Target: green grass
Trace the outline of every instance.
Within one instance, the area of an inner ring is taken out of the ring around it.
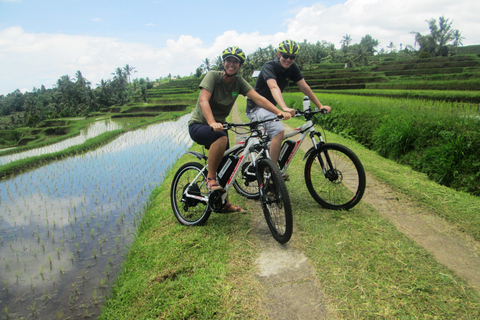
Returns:
[[[479,186],[480,180],[479,170],[480,166],[480,139],[478,111],[478,106],[472,105],[468,107],[460,103],[448,103],[443,101],[421,100],[414,99],[356,96],[351,96],[340,94],[322,94],[322,102],[333,107],[334,112],[322,120],[324,127],[343,136],[354,140],[386,157],[410,166],[416,170],[427,174],[429,178],[440,184],[479,196],[480,192]],[[303,95],[288,93],[285,98],[296,107],[300,106]]]
[[[323,289],[341,319],[475,319],[480,317],[480,296],[459,277],[438,262],[424,249],[408,238],[371,207],[362,202],[348,212],[329,211],[318,206],[310,196],[304,184],[302,155],[298,154],[289,173],[292,180],[287,183],[294,212],[298,244],[315,267]],[[269,292],[264,292],[255,278],[254,259],[258,256],[257,247],[253,246],[248,225],[249,215],[225,215],[213,214],[203,227],[183,227],[175,220],[170,204],[169,194],[170,184],[174,173],[183,162],[195,160],[190,156],[184,156],[169,172],[162,186],[154,191],[135,240],[111,295],[104,307],[101,319],[258,319],[265,318],[261,307]],[[418,205],[429,208],[432,213],[461,217],[470,206],[478,208],[479,202],[477,198],[439,186],[420,174],[383,158],[359,145],[334,134],[327,133],[328,141],[346,144],[357,153],[367,170],[396,189],[404,192]],[[244,200],[231,190],[232,201],[243,206]],[[286,122],[293,127],[303,120],[293,119]],[[240,110],[244,110],[244,99],[238,99]]]
[[[349,212],[334,212],[320,208],[312,200],[304,198],[308,193],[303,180],[303,164],[297,158],[291,171],[291,182],[288,186],[293,207],[303,209],[294,216],[301,235],[302,245],[307,255],[315,265],[327,295],[331,298],[345,319],[375,319],[380,318],[403,319],[473,319],[480,316],[478,309],[480,301],[478,292],[469,287],[461,278],[435,260],[431,254],[408,238],[391,223],[372,208],[362,202]],[[405,193],[409,199],[428,211],[458,221],[452,225],[474,236],[478,231],[478,210],[480,203],[478,198],[440,186],[408,168],[382,158],[359,145],[327,132],[329,141],[348,145],[359,156],[367,171],[396,189]]]
[[[351,89],[353,90],[325,90],[319,91],[319,96],[323,93],[343,94],[347,95],[370,96],[383,97],[416,99],[429,100],[452,101],[467,102],[478,103],[480,100],[480,91],[465,91],[443,90],[423,90],[415,89],[417,90],[383,89],[380,90],[376,89],[363,89],[357,90]],[[476,112],[480,111],[478,104],[466,106],[472,109],[472,111]],[[465,108],[463,104],[462,108]]]
[[[170,204],[170,184],[174,173],[182,163],[197,160],[191,156],[184,156],[172,169],[167,176],[163,185],[155,190],[138,231],[136,239],[132,245],[122,271],[112,292],[112,296],[105,304],[101,319],[196,319],[257,318],[262,310],[255,297],[259,295],[259,287],[252,273],[254,249],[249,239],[248,215],[235,214],[229,215],[213,214],[204,226],[188,227],[180,225],[174,217]],[[244,199],[232,193],[232,202],[244,205]],[[196,146],[196,151],[201,151],[201,147]]]

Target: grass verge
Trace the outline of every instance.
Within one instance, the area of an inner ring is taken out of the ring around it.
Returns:
[[[480,298],[478,292],[468,286],[465,281],[439,263],[424,249],[414,243],[372,208],[362,202],[348,212],[329,211],[319,207],[309,195],[303,180],[303,163],[299,154],[290,171],[291,181],[287,183],[294,212],[295,230],[299,245],[314,265],[324,290],[340,316],[345,319],[480,319]],[[258,253],[249,234],[248,215],[212,215],[206,225],[198,227],[182,227],[174,218],[169,200],[170,183],[174,173],[182,163],[193,160],[192,156],[183,156],[169,172],[163,184],[154,191],[134,242],[110,297],[104,305],[101,319],[253,319],[266,318],[261,307],[265,295],[255,278],[254,260]],[[442,201],[429,202],[418,194],[431,193],[438,188],[433,182],[375,154],[356,143],[352,143],[332,134],[328,134],[329,141],[347,144],[357,153],[368,171],[410,195],[422,205],[431,206],[433,212],[444,212]],[[458,216],[470,204],[468,195],[449,190],[447,194],[458,194],[458,205],[450,207]],[[235,203],[244,204],[243,200],[233,190],[230,195]],[[244,102],[239,98],[240,114],[244,113]],[[289,125],[295,126],[299,119],[289,120]]]

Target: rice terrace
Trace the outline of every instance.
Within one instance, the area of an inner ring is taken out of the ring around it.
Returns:
[[[333,107],[317,129],[325,133],[326,141],[344,144],[356,153],[367,171],[367,187],[362,202],[348,211],[333,211],[322,208],[309,196],[303,178],[303,154],[295,159],[287,185],[293,209],[294,229],[292,241],[282,246],[261,234],[267,228],[258,204],[231,191],[232,200],[248,209],[247,214],[212,215],[204,226],[184,227],[177,222],[170,207],[169,190],[174,172],[192,157],[184,154],[187,150],[204,151],[190,140],[186,126],[197,97],[202,74],[176,79],[115,81],[129,92],[100,107],[77,113],[90,102],[83,101],[56,112],[52,89],[41,88],[27,95],[17,92],[1,97],[2,106],[21,100],[27,107],[0,118],[0,314],[2,319],[75,319],[79,318],[122,319],[266,319],[291,314],[289,318],[362,319],[480,319],[480,99],[480,46],[466,46],[447,56],[429,57],[403,51],[372,55],[367,63],[345,67],[345,62],[328,59],[315,63],[299,60],[306,80],[323,103]],[[293,84],[283,95],[291,108],[302,108],[303,96]],[[230,121],[247,122],[244,97],[239,97]],[[60,78],[57,88],[84,87],[80,71],[74,79]],[[285,128],[295,128],[303,123],[301,118],[284,121]],[[253,83],[250,76],[257,67],[253,64],[244,66],[244,77]],[[294,277],[308,263],[309,276]],[[269,272],[281,275],[273,282]],[[107,99],[98,88],[97,97]],[[309,299],[318,295],[322,302]]]

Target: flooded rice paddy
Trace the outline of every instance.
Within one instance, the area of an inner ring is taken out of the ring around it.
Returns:
[[[87,140],[106,132],[121,129],[128,124],[128,118],[114,120],[108,119],[96,121],[84,129],[82,129],[79,135],[47,146],[13,154],[2,156],[0,156],[0,165],[4,165],[10,162],[34,156],[37,156],[61,151],[70,147],[84,143]],[[10,149],[4,149],[0,151],[5,151]]]
[[[86,317],[95,317],[99,314],[101,305],[119,271],[123,259],[132,240],[147,200],[152,189],[162,183],[164,174],[191,145],[187,130],[187,124],[190,114],[174,122],[165,122],[127,133],[99,149],[53,163],[0,182],[0,318],[72,319]]]

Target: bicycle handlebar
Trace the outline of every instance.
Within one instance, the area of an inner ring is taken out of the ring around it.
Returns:
[[[222,123],[223,127],[224,130],[228,130],[235,127],[248,127],[252,130],[259,126],[259,125],[267,122],[276,121],[280,121],[284,117],[280,115],[273,118],[266,119],[264,120],[254,121],[246,123]],[[213,130],[213,128],[210,129]]]
[[[329,112],[325,109],[309,110],[311,109],[304,111],[299,110],[301,109],[297,109],[295,112],[295,116],[299,116],[312,115],[319,113],[325,114]]]

